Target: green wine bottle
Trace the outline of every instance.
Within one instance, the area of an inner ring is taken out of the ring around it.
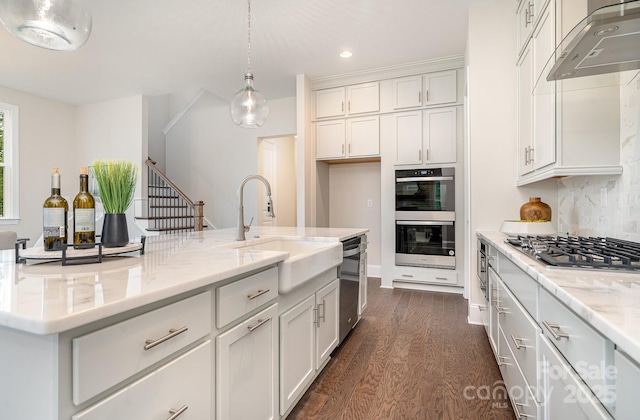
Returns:
[[[88,191],[88,176],[87,167],[82,167],[80,177],[80,190],[73,201],[74,231],[73,244],[95,243],[95,201],[93,197]]]
[[[62,245],[67,243],[67,221],[68,203],[60,194],[60,174],[58,168],[53,168],[51,179],[51,196],[46,199],[43,205],[43,231],[44,247],[45,251],[61,250]]]

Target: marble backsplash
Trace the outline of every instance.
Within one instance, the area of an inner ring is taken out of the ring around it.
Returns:
[[[640,79],[639,75],[631,84],[621,88],[621,163],[623,167],[623,174],[618,176],[584,176],[563,178],[558,181],[558,234],[594,236],[608,236],[640,242]]]

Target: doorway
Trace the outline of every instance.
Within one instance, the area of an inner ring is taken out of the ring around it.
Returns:
[[[267,202],[265,189],[263,183],[258,183],[258,226],[297,226],[297,195],[296,191],[297,185],[295,158],[295,137],[291,136],[263,138],[258,139],[257,156],[257,173],[268,180],[271,187],[275,218],[267,217]]]

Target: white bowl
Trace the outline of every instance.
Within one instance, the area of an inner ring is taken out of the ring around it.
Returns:
[[[500,227],[500,231],[508,235],[533,235],[556,236],[556,230],[551,222],[531,222],[515,220],[505,220]]]

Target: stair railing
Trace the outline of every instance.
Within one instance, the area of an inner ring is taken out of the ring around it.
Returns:
[[[204,203],[201,201],[193,201],[188,197],[163,173],[155,166],[156,162],[149,158],[145,162],[148,169],[148,218],[154,221],[155,228],[151,229],[163,232],[191,230],[194,231],[202,231],[204,227],[203,218],[204,220],[203,209]]]

